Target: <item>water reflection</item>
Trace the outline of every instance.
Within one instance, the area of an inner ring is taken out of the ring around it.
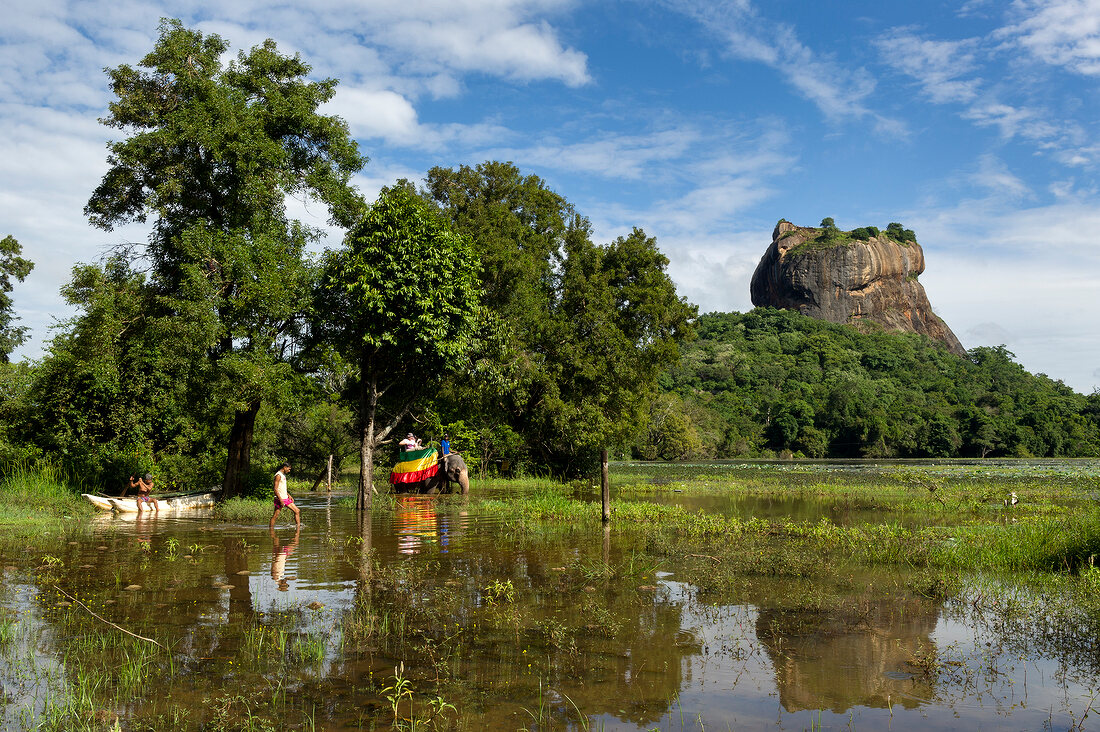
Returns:
[[[445,554],[451,550],[452,544],[462,533],[468,514],[465,510],[455,510],[448,504],[440,504],[441,498],[437,496],[402,495],[397,497],[393,523],[399,554],[408,555],[419,554],[428,551]]]
[[[297,578],[293,576],[286,576],[286,563],[288,558],[294,551],[298,544],[300,537],[300,526],[295,531],[293,539],[285,543],[281,543],[274,529],[270,529],[270,535],[273,545],[270,575],[280,591],[287,591],[289,587],[289,581]]]
[[[980,712],[961,708],[993,698],[1020,729],[1038,726],[1027,710],[1013,707],[1013,694],[1043,678],[1044,694],[1031,689],[1055,727],[1068,727],[1088,702],[1090,680],[1067,680],[1065,653],[1053,647],[1030,667],[1010,668],[999,661],[979,693],[934,670],[995,664],[980,654],[996,640],[998,629],[945,624],[940,605],[905,593],[905,576],[863,577],[828,583],[739,576],[724,596],[707,595],[677,578],[683,559],[673,551],[658,555],[664,572],[607,572],[637,560],[646,550],[628,527],[581,526],[571,533],[504,532],[497,521],[471,515],[461,501],[404,495],[392,513],[360,514],[325,495],[300,498],[304,527],[213,523],[197,515],[99,518],[92,537],[56,550],[63,568],[46,575],[41,557],[6,556],[46,598],[33,607],[56,607],[52,583],[84,598],[114,623],[171,641],[182,675],[173,680],[174,695],[195,695],[198,720],[204,701],[223,694],[263,695],[275,667],[287,694],[315,711],[314,728],[332,730],[388,726],[379,690],[392,682],[395,666],[402,662],[420,700],[438,695],[457,706],[465,721],[459,728],[580,728],[579,714],[613,729],[813,727],[812,713],[834,715],[822,725],[843,728],[853,714],[859,728],[955,729],[959,713],[981,724]],[[34,640],[64,658],[65,615],[43,609],[39,616],[51,632]],[[311,663],[299,662],[311,637],[326,641]],[[269,645],[276,630],[286,641],[286,651],[273,651]],[[550,716],[533,725],[530,714],[544,703]],[[820,598],[817,602],[790,603],[792,596]],[[416,631],[399,637],[393,627],[415,627]],[[12,607],[26,600],[0,595]]]
[[[855,607],[812,611],[794,611],[766,608],[758,611],[755,630],[773,664],[780,702],[786,711],[830,709],[839,715],[856,706],[883,708],[901,707],[914,708],[934,696],[930,677],[914,673],[913,663],[916,658],[927,664],[935,664],[933,635],[939,620],[939,609],[917,599],[869,597],[863,598]]]

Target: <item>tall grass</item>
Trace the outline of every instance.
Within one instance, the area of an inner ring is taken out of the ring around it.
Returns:
[[[226,521],[245,521],[250,522],[254,521],[269,520],[273,511],[273,503],[271,499],[264,500],[253,498],[234,497],[218,504],[215,508],[215,518]],[[288,509],[281,511],[280,522],[285,521],[288,517],[292,523],[294,519],[293,512]]]
[[[942,566],[967,569],[1053,572],[1066,571],[1077,571],[1086,566],[1094,565],[1100,556],[1100,509],[1070,512],[1059,516],[1040,516],[1021,519],[1018,523],[964,526],[952,530],[952,539],[942,544],[932,560]]]
[[[85,519],[96,510],[79,495],[80,488],[63,478],[60,471],[47,467],[29,469],[16,466],[0,483],[0,526],[5,527],[1,533],[4,540],[21,539],[52,534],[59,530],[81,530],[86,524]]]

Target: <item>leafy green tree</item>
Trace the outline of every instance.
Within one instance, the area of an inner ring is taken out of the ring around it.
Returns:
[[[699,434],[690,416],[686,413],[682,399],[673,394],[665,394],[655,399],[651,410],[647,437],[641,457],[647,459],[680,460],[696,456],[704,449]]]
[[[154,296],[143,274],[133,272],[123,258],[115,256],[102,265],[80,265],[74,268],[72,280],[61,290],[68,303],[80,311],[51,342],[27,396],[28,410],[23,426],[30,439],[85,483],[117,487],[127,473],[151,469],[154,462],[163,465],[158,477],[163,484],[182,475],[205,486],[219,471],[215,466],[214,435],[207,426],[224,414],[218,401],[193,398],[211,378],[201,343],[191,343],[176,330],[187,325],[184,319],[154,317]]]
[[[602,447],[624,448],[645,430],[659,373],[679,356],[679,344],[690,338],[696,309],[678,296],[666,270],[668,261],[641,229],[602,247],[592,243],[589,221],[577,214],[572,205],[535,176],[525,176],[511,163],[488,162],[473,168],[431,169],[426,189],[459,229],[471,238],[482,266],[491,348],[482,349],[478,359],[487,366],[455,386],[449,397],[455,404],[478,404],[482,423],[504,422],[523,437],[538,468],[564,476],[591,470]]]
[[[26,361],[14,363],[0,363],[0,479],[6,476],[10,470],[18,466],[32,463],[39,457],[41,450],[30,438],[25,427],[30,413],[27,396],[34,382],[35,372],[34,366]]]
[[[25,340],[27,328],[13,325],[14,321],[18,319],[13,314],[13,302],[9,294],[13,290],[12,279],[22,282],[35,266],[32,262],[20,256],[23,248],[13,236],[9,235],[0,240],[0,363],[7,363],[11,352]]]
[[[336,80],[308,81],[309,67],[298,57],[283,56],[270,39],[223,66],[228,43],[218,36],[184,28],[178,20],[162,20],[157,45],[135,68],[125,64],[108,70],[115,99],[103,124],[127,132],[126,138],[109,144],[108,170],[84,209],[92,224],[108,230],[125,223],[153,220],[153,229],[142,254],[151,262],[150,280],[156,316],[187,320],[186,337],[197,339],[212,367],[203,398],[223,400],[233,410],[223,481],[227,496],[237,494],[248,466],[255,419],[262,400],[278,395],[292,375],[287,360],[311,286],[312,273],[303,258],[304,247],[318,232],[288,218],[284,201],[289,195],[313,197],[328,206],[333,222],[347,227],[361,211],[361,201],[348,181],[365,163],[342,120],[316,111],[334,95]]]
[[[902,243],[916,243],[915,233],[910,229],[905,229],[902,224],[896,222],[892,222],[887,225],[886,231],[887,235]]]
[[[476,274],[476,259],[466,238],[452,231],[447,221],[403,182],[383,190],[364,218],[349,232],[343,249],[328,254],[314,325],[314,337],[319,343],[329,344],[358,369],[357,385],[360,427],[361,467],[357,509],[370,510],[374,452],[419,402],[432,393],[444,375],[467,366],[479,307],[480,287]]]

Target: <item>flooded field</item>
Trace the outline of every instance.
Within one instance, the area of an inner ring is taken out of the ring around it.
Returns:
[[[4,729],[350,730],[354,729],[591,730],[860,729],[1100,729],[1093,707],[1100,692],[1100,654],[1091,613],[1045,614],[1046,593],[1006,572],[960,571],[960,590],[945,593],[927,567],[843,560],[849,551],[833,544],[827,560],[790,543],[791,524],[903,531],[905,526],[1025,525],[1027,507],[1004,507],[1000,496],[1043,485],[1045,514],[1091,506],[1100,465],[1092,461],[968,465],[792,464],[616,465],[616,518],[636,503],[684,507],[694,515],[770,521],[753,541],[714,540],[646,529],[642,520],[615,520],[605,532],[596,505],[562,520],[513,517],[502,505],[527,511],[527,495],[557,492],[561,501],[580,505],[597,499],[590,485],[520,488],[510,484],[475,484],[470,499],[417,497],[386,501],[364,521],[340,494],[297,494],[304,525],[224,522],[207,515],[104,516],[47,546],[8,547],[0,559],[0,678]],[[886,479],[882,493],[845,489],[873,476]]]

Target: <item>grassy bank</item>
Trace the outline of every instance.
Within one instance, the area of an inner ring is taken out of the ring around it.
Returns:
[[[63,479],[57,471],[48,469],[26,470],[17,468],[0,481],[0,521],[5,539],[22,539],[30,537],[55,534],[59,531],[79,531],[95,511],[80,495],[80,488]]]

